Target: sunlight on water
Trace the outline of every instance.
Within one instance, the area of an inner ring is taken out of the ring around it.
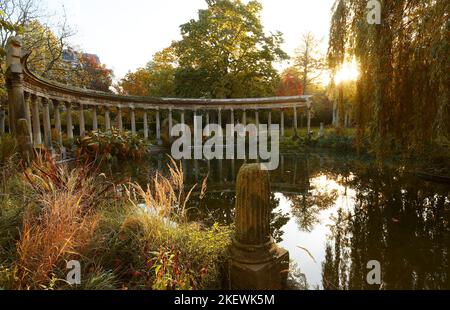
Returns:
[[[331,197],[336,199],[328,208],[328,206],[313,204],[311,208],[319,211],[317,214],[315,223],[309,227],[299,224],[297,218],[293,213],[296,207],[295,203],[287,197],[281,193],[276,193],[276,198],[279,199],[279,207],[277,211],[290,214],[290,221],[282,228],[284,241],[279,244],[290,251],[291,259],[296,262],[301,272],[305,274],[307,282],[311,288],[319,287],[322,288],[322,263],[325,259],[325,250],[328,238],[331,232],[329,227],[336,222],[332,219],[337,217],[337,211],[341,209],[347,212],[352,211],[355,200],[356,192],[339,184],[338,181],[330,178],[326,175],[321,175],[311,179],[310,195],[315,198],[322,197]]]

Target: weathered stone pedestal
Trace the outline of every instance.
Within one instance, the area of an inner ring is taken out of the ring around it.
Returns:
[[[289,253],[275,244],[270,232],[270,218],[272,210],[270,203],[270,191],[269,172],[260,170],[260,164],[250,164],[242,167],[239,173],[237,183],[236,216],[236,233],[231,250],[231,258],[229,264],[230,289],[247,290],[278,290],[285,289],[289,268]]]

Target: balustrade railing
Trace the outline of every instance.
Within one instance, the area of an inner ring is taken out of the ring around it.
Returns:
[[[156,98],[129,96],[124,96],[72,87],[42,78],[29,70],[27,63],[28,54],[22,52],[20,39],[12,38],[8,45],[7,52],[8,108],[0,108],[0,134],[5,132],[7,120],[9,131],[14,134],[21,135],[15,131],[17,121],[25,119],[30,143],[36,147],[41,146],[51,149],[56,145],[62,145],[64,136],[71,140],[78,136],[83,137],[88,131],[109,130],[114,127],[121,131],[128,131],[142,135],[146,140],[153,137],[161,144],[163,123],[168,122],[168,131],[175,122],[185,123],[187,121],[186,112],[194,116],[200,113],[206,116],[206,125],[210,123],[211,118],[215,114],[218,124],[222,124],[224,117],[233,123],[237,121],[245,125],[250,121],[249,112],[251,112],[256,125],[260,123],[262,113],[267,114],[267,120],[270,125],[273,121],[273,113],[277,111],[280,115],[280,129],[281,137],[285,136],[286,111],[293,110],[293,116],[292,127],[294,136],[298,136],[298,109],[306,109],[307,120],[307,133],[311,132],[311,112],[312,104],[309,96],[239,99],[200,99]],[[129,118],[129,123],[124,123],[124,114],[125,110]],[[86,115],[89,115],[89,123],[86,122]],[[241,114],[242,118],[238,119],[237,114]],[[154,129],[149,125],[155,125]],[[140,126],[138,131],[138,121]]]

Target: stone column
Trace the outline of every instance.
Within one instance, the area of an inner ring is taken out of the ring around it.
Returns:
[[[35,147],[41,145],[42,143],[41,127],[40,122],[39,106],[38,97],[34,95],[31,96],[32,119],[33,135],[33,139],[34,145]]]
[[[27,123],[28,127],[28,131],[30,135],[31,142],[32,140],[32,126],[30,108],[30,100],[31,94],[26,92],[24,94],[24,113]]]
[[[3,107],[0,107],[0,135],[3,135],[5,132],[5,111]]]
[[[110,113],[110,109],[109,107],[105,107],[105,127],[106,131],[112,130],[111,129],[111,124]]]
[[[8,95],[10,122],[10,129],[16,139],[22,159],[28,162],[33,155],[32,143],[27,120],[27,115],[24,95],[22,57],[23,57],[21,40],[17,37],[11,37],[8,41],[6,47],[7,56],[6,59],[6,87]]]
[[[271,136],[271,132],[272,118],[272,112],[273,111],[269,110],[268,117],[268,134],[269,138]]]
[[[294,107],[294,117],[293,126],[294,134],[294,138],[298,138],[298,120],[297,111],[297,107]]]
[[[118,113],[117,117],[118,121],[118,128],[119,132],[123,132],[123,120],[122,109],[119,105],[119,107],[117,107],[117,111]]]
[[[284,111],[282,108],[281,113],[281,125],[280,123],[281,129],[281,137],[284,138],[285,136],[285,126],[284,115]]]
[[[222,110],[220,109],[218,109],[218,125],[221,126],[222,126]]]
[[[247,122],[246,111],[244,108],[243,112],[242,123],[243,126],[246,126]]]
[[[59,146],[61,146],[63,145],[62,136],[62,130],[61,119],[60,108],[59,106],[60,104],[58,100],[53,100],[54,114],[55,123],[55,127],[57,138],[56,136]]]
[[[49,108],[49,99],[45,98],[42,98],[43,112],[43,116],[44,136],[45,146],[50,150],[52,150],[52,145],[51,126]]]
[[[156,112],[156,136],[158,145],[162,145],[161,134],[161,123],[160,112],[158,109]]]
[[[259,110],[256,110],[255,115],[255,119],[257,131],[258,134],[259,132],[259,123],[260,125],[259,118]]]
[[[143,115],[143,119],[144,135],[144,139],[148,140],[147,139],[149,138],[148,125],[148,121],[147,112],[148,111],[144,110]]]
[[[93,129],[93,131],[98,131],[98,125],[97,110],[97,106],[93,106],[92,109]]]
[[[206,111],[206,122],[205,126],[211,125],[210,124],[210,116],[209,111]],[[211,134],[209,130],[206,130],[207,137],[208,136]]]
[[[235,124],[235,120],[234,109],[231,109],[230,112],[231,119],[230,117],[230,122],[233,126]]]
[[[185,122],[185,112],[183,109],[181,112],[180,120],[181,124],[183,124],[184,126]]]
[[[172,132],[173,124],[173,113],[172,109],[169,109],[168,124],[168,133],[169,141],[171,142],[173,141],[171,133]]]
[[[84,105],[83,104],[79,104],[79,124],[80,136],[83,137],[85,136],[85,131],[86,133],[85,126],[84,107]]]
[[[133,108],[132,107],[130,111],[131,125],[131,130],[133,135],[136,134],[136,124],[135,109]]]
[[[307,107],[307,134],[308,138],[311,138],[311,104],[312,103],[308,102]]]
[[[270,226],[272,207],[270,203],[270,190],[269,173],[260,169],[260,164],[250,164],[242,166],[237,177],[236,190],[236,208],[235,223],[236,231],[231,248],[230,273],[230,288],[240,290],[280,290],[285,288],[286,284],[289,266],[289,253],[285,250],[278,247],[271,236]]]
[[[69,140],[73,140],[74,136],[73,131],[72,112],[72,104],[69,102],[67,102],[66,105],[66,114],[67,132],[67,136]]]

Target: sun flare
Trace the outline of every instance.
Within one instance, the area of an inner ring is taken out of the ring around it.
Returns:
[[[335,84],[339,84],[343,82],[352,81],[354,81],[358,79],[359,75],[359,70],[358,65],[355,59],[352,60],[354,61],[344,63],[336,74],[334,78],[334,80]]]

